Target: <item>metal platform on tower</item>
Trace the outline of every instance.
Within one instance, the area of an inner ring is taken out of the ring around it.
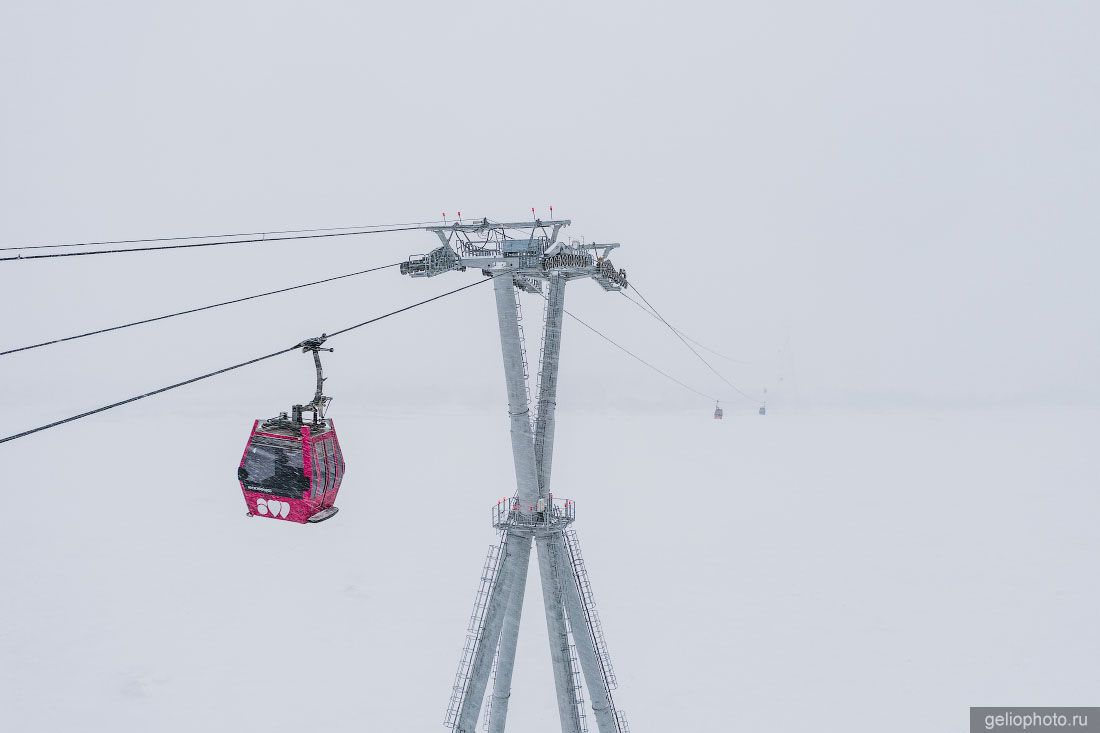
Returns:
[[[560,531],[575,521],[575,502],[568,499],[558,499],[550,495],[548,499],[539,498],[534,504],[522,504],[518,497],[511,497],[499,500],[492,510],[492,526],[497,529],[529,530],[536,533]]]

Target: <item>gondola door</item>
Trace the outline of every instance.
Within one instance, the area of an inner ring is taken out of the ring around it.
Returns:
[[[332,505],[334,498],[334,488],[335,464],[332,448],[334,435],[331,431],[316,438],[313,442],[312,458],[314,465],[314,471],[313,500],[318,511]]]

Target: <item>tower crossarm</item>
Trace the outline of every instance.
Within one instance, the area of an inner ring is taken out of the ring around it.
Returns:
[[[469,242],[478,240],[491,242],[522,236],[522,232],[528,232],[528,238],[534,237],[538,231],[554,240],[562,228],[571,224],[571,220],[565,219],[544,221],[537,218],[531,221],[509,222],[497,222],[486,219],[469,223],[456,222],[448,225],[424,227],[429,231],[436,233],[445,244],[450,244],[459,239]]]
[[[469,268],[480,269],[487,273],[504,267],[512,270],[518,286],[529,292],[540,292],[540,282],[555,274],[567,279],[593,278],[604,290],[613,291],[628,287],[626,272],[613,266],[608,253],[620,243],[585,243],[575,240],[567,242],[559,241],[560,230],[571,224],[570,220],[536,220],[529,222],[494,222],[484,219],[480,222],[464,223],[424,228],[437,235],[442,245],[427,253],[412,255],[400,267],[401,273],[413,277],[433,277],[453,271],[464,271]]]

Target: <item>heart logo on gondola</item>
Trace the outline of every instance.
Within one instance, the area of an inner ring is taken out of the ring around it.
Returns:
[[[269,513],[274,517],[280,517],[285,518],[288,516],[290,509],[289,503],[270,499],[264,499],[262,498],[257,500],[257,513],[261,515],[268,515]]]

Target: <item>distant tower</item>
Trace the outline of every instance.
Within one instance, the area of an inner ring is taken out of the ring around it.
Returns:
[[[564,244],[557,241],[559,232],[570,220],[509,223],[488,222],[431,227],[443,244],[426,255],[415,255],[401,265],[401,273],[415,277],[429,277],[474,267],[493,279],[511,425],[511,440],[517,488],[513,496],[499,500],[492,509],[492,523],[501,536],[486,558],[444,725],[455,733],[474,733],[483,706],[489,733],[504,733],[509,708],[512,676],[532,543],[537,552],[562,733],[585,733],[588,729],[583,690],[587,686],[598,733],[630,733],[627,721],[611,697],[616,681],[573,522],[576,510],[574,502],[555,497],[550,489],[557,387],[565,288],[567,281],[590,277],[608,292],[627,288],[626,271],[614,269],[608,255],[618,244]],[[541,295],[546,301],[534,418],[528,384],[528,368],[519,303],[519,291]],[[490,677],[494,686],[489,700],[483,704]]]

